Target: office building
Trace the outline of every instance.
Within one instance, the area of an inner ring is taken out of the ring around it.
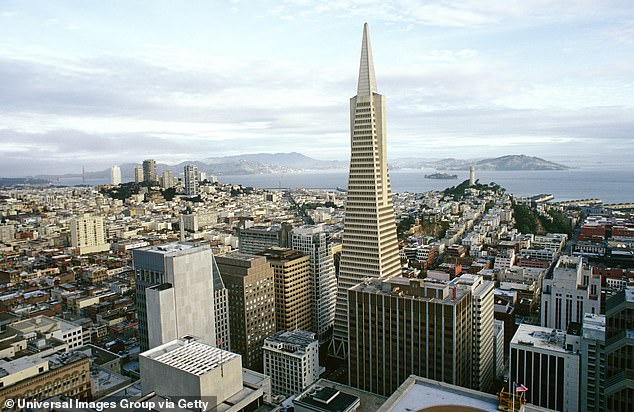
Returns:
[[[317,381],[320,373],[319,358],[319,344],[314,333],[300,330],[281,331],[267,338],[264,343],[264,375],[271,377],[271,388],[273,396],[280,395],[286,398],[291,395],[300,393],[303,389]]]
[[[387,159],[385,97],[377,93],[377,90],[367,22],[364,26],[357,95],[350,99],[351,153],[341,258],[340,263],[335,322],[331,352],[336,356],[347,357],[347,317],[348,313],[347,290],[367,278],[389,277],[400,273],[400,264],[392,195],[388,173],[388,163]]]
[[[110,248],[110,244],[106,242],[104,219],[98,216],[94,216],[84,215],[84,216],[75,218],[70,222],[71,242],[72,247],[78,249],[80,255],[92,253],[107,252]]]
[[[494,338],[494,296],[495,282],[485,280],[481,275],[464,274],[451,283],[456,286],[469,291],[472,296],[472,377],[472,388],[486,393],[489,389],[494,377],[496,361]]]
[[[146,400],[156,405],[168,399],[175,403],[182,399],[192,402],[199,401],[197,410],[208,411],[239,412],[255,410],[266,402],[270,402],[270,378],[243,368],[241,356],[200,342],[189,336],[185,336],[180,339],[172,341],[140,354],[139,361],[142,393],[147,394],[137,401]]]
[[[308,257],[302,253],[294,250],[282,248],[268,248],[263,253],[274,272],[275,297],[275,313],[277,330],[310,330],[312,325],[313,306],[310,273],[310,262]]]
[[[321,342],[330,337],[335,318],[334,308],[336,304],[337,282],[334,264],[334,260],[331,249],[332,247],[329,234],[325,232],[323,226],[304,226],[300,228],[296,228],[291,231],[290,240],[292,249],[300,251],[309,257],[310,263],[310,275],[313,310],[312,318],[313,328]]]
[[[198,169],[195,165],[186,165],[184,168],[184,186],[185,194],[189,196],[197,196],[199,192]]]
[[[229,301],[229,322],[232,351],[241,354],[247,368],[259,371],[263,371],[262,347],[266,338],[276,332],[275,317],[275,295],[273,270],[263,256],[250,255],[239,252],[233,252],[215,257],[223,281],[228,291]]]
[[[509,377],[510,382],[528,387],[525,395],[527,402],[537,406],[559,411],[571,412],[579,410],[580,366],[580,359],[579,352],[580,346],[579,325],[575,324],[577,330],[567,332],[539,326],[520,324],[510,344]]]
[[[504,321],[495,319],[494,322],[494,340],[495,362],[495,377],[500,378],[504,375],[505,371],[505,361],[504,350],[505,352],[504,344],[505,346],[504,337]]]
[[[602,411],[605,407],[605,400],[604,391],[606,362],[605,351],[605,316],[601,315],[585,314],[583,321],[580,353],[581,361],[581,365],[580,410],[587,411]]]
[[[351,288],[348,293],[350,315],[349,320],[349,362],[350,386],[385,396],[393,392],[412,374],[460,386],[471,387],[473,375],[472,350],[473,333],[472,318],[472,295],[469,290],[448,285],[444,283],[399,277],[385,279],[369,279]]]
[[[229,297],[227,288],[225,286],[220,274],[215,257],[212,261],[214,297],[214,310],[216,334],[216,346],[221,349],[231,351],[230,335],[229,312]]]
[[[541,311],[541,325],[550,328],[565,330],[570,322],[582,323],[585,313],[600,314],[601,276],[593,275],[591,268],[585,268],[582,256],[561,256],[555,266],[551,275],[543,279],[542,286]]]
[[[134,169],[134,179],[135,183],[140,183],[144,181],[144,172],[142,166],[138,166],[137,164]]]
[[[607,411],[632,411],[634,403],[634,289],[628,288],[617,293],[608,299],[606,305],[606,368],[605,393]]]
[[[248,228],[241,228],[239,231],[239,249],[242,253],[253,254],[257,254],[270,247],[289,247],[288,242],[289,232],[292,227],[286,223],[281,224],[275,224],[268,226],[255,226]]]
[[[156,162],[152,159],[144,160],[142,165],[144,181],[153,184],[158,182],[156,167]]]
[[[111,168],[111,184],[113,185],[117,185],[121,184],[121,171],[119,166],[115,165],[114,164]]]
[[[141,350],[146,350],[186,335],[194,336],[204,343],[216,346],[216,335],[213,281],[213,256],[208,245],[198,246],[186,243],[170,243],[162,245],[135,249],[132,252],[136,286],[137,313],[139,324],[139,337]]]

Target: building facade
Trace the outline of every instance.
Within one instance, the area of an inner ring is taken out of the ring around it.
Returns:
[[[350,102],[351,153],[341,258],[340,263],[335,321],[331,351],[335,356],[346,357],[348,353],[347,344],[348,290],[366,278],[378,278],[400,274],[400,264],[392,195],[388,171],[386,132],[385,97],[377,93],[377,89],[367,22],[364,26],[357,94]]]
[[[263,371],[262,347],[266,338],[276,332],[275,315],[275,300],[274,271],[263,256],[250,255],[239,252],[232,252],[215,258],[223,281],[228,291],[229,301],[229,314],[231,345],[232,351],[241,354],[246,367],[258,371]]]
[[[605,392],[607,411],[632,411],[634,403],[634,289],[629,288],[621,291],[609,298],[606,304],[606,369]]]
[[[292,249],[300,251],[309,257],[310,265],[310,281],[312,308],[312,330],[316,332],[319,339],[323,342],[330,337],[335,318],[334,308],[336,304],[337,282],[330,238],[329,234],[325,232],[323,226],[306,226],[293,229],[290,236]]]
[[[524,324],[520,324],[510,344],[509,379],[511,383],[527,386],[528,390],[525,394],[527,402],[542,407],[558,411],[574,412],[579,410],[580,365],[579,346],[580,337],[550,328]]]
[[[302,253],[291,249],[279,248],[268,248],[262,254],[273,269],[274,274],[276,329],[281,330],[311,330],[313,310],[312,294],[310,278],[310,262],[308,257]]]
[[[152,159],[148,159],[143,161],[142,167],[143,169],[143,180],[148,183],[153,184],[158,182],[157,172],[156,167],[156,161]]]
[[[471,387],[473,374],[472,369],[472,297],[469,291],[441,283],[400,277],[393,277],[388,279],[372,279],[359,284],[349,290],[349,381],[351,386],[385,396],[391,394],[412,374],[460,386]]]
[[[86,215],[72,220],[70,224],[71,242],[72,248],[78,248],[80,254],[96,253],[108,251],[110,248],[110,244],[106,242],[106,234],[103,217]]]
[[[122,180],[121,179],[121,171],[119,166],[114,164],[111,168],[111,184],[113,185],[117,185],[121,184]]]
[[[580,410],[587,411],[602,411],[605,407],[605,402],[604,389],[606,364],[605,349],[605,315],[598,315],[586,314],[583,320],[580,352],[581,358],[581,369]]]
[[[494,296],[495,282],[485,280],[482,276],[477,275],[465,274],[456,279],[453,284],[459,288],[463,288],[471,293],[472,297],[472,369],[473,373],[472,382],[472,388],[484,392],[488,391],[495,375],[496,356],[495,352],[494,333]]]
[[[562,330],[566,330],[570,322],[582,323],[585,313],[600,314],[601,278],[593,275],[591,268],[585,268],[583,258],[579,256],[561,256],[555,266],[552,275],[543,279],[542,286],[541,311],[541,326]]]
[[[291,227],[286,223],[284,224],[276,224],[268,226],[256,226],[248,228],[243,228],[239,230],[239,250],[244,253],[251,254],[257,254],[270,247],[288,247],[288,238]]]
[[[320,373],[319,360],[319,344],[313,332],[299,330],[281,331],[266,339],[264,343],[264,374],[271,377],[271,387],[273,395],[281,395],[285,398],[291,395],[300,393],[303,389],[317,381]]]
[[[199,193],[198,168],[194,165],[186,165],[184,168],[184,186],[185,194],[189,196],[197,196]]]
[[[208,245],[198,246],[182,242],[136,249],[132,251],[134,269],[135,273],[137,314],[139,323],[139,338],[141,350],[146,350],[186,335],[191,335],[210,345],[216,345],[216,335],[213,272],[213,256]]]

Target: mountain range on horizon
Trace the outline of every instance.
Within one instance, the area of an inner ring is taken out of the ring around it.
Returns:
[[[213,175],[240,175],[278,173],[292,173],[306,171],[348,169],[348,161],[330,160],[318,160],[296,152],[287,153],[257,153],[216,157],[210,157],[196,161],[187,161],[172,165],[157,162],[157,173],[161,174],[166,170],[171,170],[177,176],[181,174],[185,165],[190,164],[196,165],[203,172]],[[529,170],[565,170],[571,167],[537,157],[522,155],[507,155],[502,157],[479,159],[433,158],[429,159],[413,157],[395,159],[389,163],[390,170],[409,169],[434,169],[440,171],[468,170],[472,165],[478,170],[496,171]],[[124,179],[134,177],[134,168],[141,163],[127,163],[119,165]],[[110,169],[95,171],[86,171],[85,176],[89,179],[101,179],[110,177]],[[33,177],[42,179],[51,178],[64,178],[81,177],[82,173],[57,175],[40,174]]]

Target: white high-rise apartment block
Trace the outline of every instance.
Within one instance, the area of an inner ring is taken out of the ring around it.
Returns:
[[[198,180],[199,176],[198,172],[198,168],[194,165],[186,165],[184,168],[184,184],[185,194],[189,196],[194,196],[198,195],[198,187],[199,189]]]
[[[482,391],[488,391],[494,377],[496,357],[495,353],[494,332],[494,296],[495,282],[484,280],[483,276],[469,274],[465,274],[454,280],[454,285],[460,288],[471,291],[472,297],[472,373],[472,388]]]
[[[337,292],[337,282],[331,244],[329,236],[324,230],[323,226],[306,226],[293,229],[290,236],[291,248],[301,252],[308,256],[310,260],[310,266],[311,288],[313,296],[313,327],[321,341],[327,338],[335,320],[335,308]]]
[[[387,161],[385,97],[377,92],[377,90],[367,22],[364,26],[357,95],[350,99],[351,156],[349,174],[339,278],[335,322],[331,351],[335,356],[347,357],[348,323],[348,289],[368,278],[387,277],[400,274],[401,267],[399,255],[393,204]]]
[[[214,290],[214,259],[209,246],[197,246],[187,243],[171,243],[154,246],[132,250],[137,294],[137,310],[139,322],[140,347],[144,350],[158,346],[186,335],[194,336],[202,342],[214,346],[216,345],[216,336]]]
[[[582,323],[585,313],[600,314],[601,276],[592,276],[592,268],[584,268],[583,257],[560,256],[551,276],[543,279],[542,284],[541,313],[541,326],[562,330],[566,330],[570,322]]]
[[[119,166],[114,164],[111,168],[111,184],[113,185],[117,185],[121,184],[121,171]]]
[[[320,370],[319,363],[319,345],[314,333],[300,330],[281,331],[266,339],[263,346],[264,364],[264,374],[271,377],[271,390],[273,395],[281,395],[285,398],[293,394],[299,393],[304,389],[319,379]]]
[[[73,248],[78,248],[80,254],[104,252],[110,250],[110,245],[106,241],[104,222],[103,218],[86,215],[73,219],[70,224],[71,238],[71,243]]]
[[[171,188],[175,185],[174,177],[172,171],[168,169],[163,172],[161,182],[162,184],[162,188],[166,189]]]

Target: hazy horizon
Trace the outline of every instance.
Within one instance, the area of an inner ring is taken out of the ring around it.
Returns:
[[[634,148],[634,3],[623,1],[566,0],[553,4],[539,0],[515,1],[448,1],[420,4],[408,1],[288,2],[264,1],[255,3],[194,1],[181,4],[159,1],[86,3],[78,1],[53,1],[35,4],[11,0],[0,3],[0,176],[78,173],[83,165],[88,172],[149,158],[168,164],[241,153],[298,152],[319,160],[349,160],[349,99],[355,92],[363,21],[369,22],[379,92],[387,98],[387,141],[389,158],[483,158],[522,153],[573,166],[627,164]]]

